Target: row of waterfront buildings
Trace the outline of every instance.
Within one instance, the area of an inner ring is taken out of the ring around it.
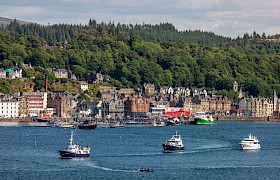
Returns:
[[[214,92],[208,92],[203,88],[199,88],[191,89],[183,87],[163,87],[157,92],[153,84],[145,84],[142,88],[136,91],[131,88],[116,89],[115,87],[99,86],[98,99],[90,101],[79,101],[79,93],[73,93],[65,91],[41,92],[21,92],[10,95],[0,94],[0,117],[4,118],[27,117],[32,117],[47,114],[51,116],[63,118],[80,117],[90,117],[98,119],[102,119],[109,118],[113,119],[134,118],[146,118],[159,117],[167,112],[182,110],[194,112],[202,111],[211,113],[216,115],[225,116],[229,115],[234,116],[253,116],[258,117],[279,116],[280,108],[280,100],[275,92],[271,98],[256,98],[252,97],[248,98],[242,97],[239,89],[240,102],[233,102],[224,96],[215,94]],[[87,85],[82,82],[81,89],[87,91]],[[234,90],[238,90],[235,83]]]

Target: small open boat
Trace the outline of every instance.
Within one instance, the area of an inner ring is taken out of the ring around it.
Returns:
[[[138,171],[143,172],[153,172],[154,170],[150,168],[148,168],[140,167],[142,168],[138,169]]]

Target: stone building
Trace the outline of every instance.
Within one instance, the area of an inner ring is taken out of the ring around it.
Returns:
[[[66,69],[54,69],[53,72],[56,78],[68,78],[68,73]]]
[[[29,116],[28,111],[28,104],[27,97],[25,96],[21,96],[17,98],[18,102],[18,111],[19,117],[24,117],[22,118],[27,117]]]
[[[99,73],[97,73],[95,74],[95,78],[93,82],[93,83],[97,83],[104,82],[104,78],[105,79],[103,75]]]
[[[167,92],[169,87],[167,86],[161,86],[160,89],[160,95],[164,95],[169,94]]]
[[[155,86],[156,85],[152,84],[145,83],[144,86],[144,91],[146,95],[150,96],[151,95],[155,95],[156,93]]]
[[[133,88],[122,88],[116,92],[123,98],[133,96],[131,95],[135,94],[135,92]]]
[[[104,75],[103,75],[99,73],[95,73],[91,72],[93,73],[86,73],[84,76],[84,77],[88,83],[100,83],[105,81],[105,79]]]
[[[275,90],[274,90],[272,99],[273,107],[273,114],[274,116],[278,116],[279,118],[280,114],[280,100],[277,95]]]
[[[244,116],[264,117],[271,116],[275,116],[275,112],[277,111],[277,103],[274,104],[274,102],[272,98],[256,98],[250,97],[252,98],[244,98],[239,102],[239,106],[240,110]],[[276,114],[277,116],[277,113]]]
[[[181,87],[177,87],[174,89],[174,93],[175,95],[179,95],[181,97],[186,97],[190,96],[190,92],[189,88]]]
[[[147,114],[149,110],[149,102],[147,98],[141,97],[130,97],[125,100],[125,112],[126,116],[134,117],[136,118],[143,117],[147,117]]]
[[[251,98],[249,102],[250,103],[249,105],[251,112],[251,116],[259,117],[263,117],[272,116],[273,114],[273,104],[269,99],[263,98]]]
[[[0,69],[0,78],[6,78],[6,73],[5,69],[1,68]]]
[[[99,86],[99,91],[97,97],[98,97],[105,101],[111,101],[113,99],[116,92],[116,87],[104,86]]]
[[[124,100],[120,98],[116,95],[115,95],[113,99],[110,102],[109,100],[108,109],[108,113],[110,118],[115,120],[122,119],[123,119],[124,115]]]
[[[205,95],[203,92],[202,94],[194,96],[192,100],[192,105],[191,107],[192,111],[196,112],[197,111],[209,112],[215,114],[224,115],[228,115],[230,112],[231,106],[231,102],[227,97],[219,96],[221,95],[203,96]]]
[[[76,113],[76,108],[78,103],[77,94],[73,94],[66,91],[56,91],[48,93],[48,98],[47,96],[48,102],[47,107],[50,108],[54,108],[56,109],[55,113],[57,117],[65,118],[69,118],[73,116],[72,115]]]

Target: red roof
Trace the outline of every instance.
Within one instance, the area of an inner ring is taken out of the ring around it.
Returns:
[[[183,114],[185,117],[189,117],[191,113],[190,111],[185,111],[182,109],[180,109],[180,110],[172,112],[165,112],[167,113],[162,115],[162,116],[171,117],[181,117]]]
[[[189,117],[191,113],[190,111],[185,111],[184,114],[185,117]]]

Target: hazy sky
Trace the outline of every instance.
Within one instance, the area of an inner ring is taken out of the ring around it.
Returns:
[[[280,0],[0,0],[0,16],[15,19],[34,22],[45,25],[50,24],[66,23],[71,24],[88,24],[89,19],[95,19],[98,23],[103,21],[107,23],[111,21],[116,23],[133,24],[158,24],[162,22],[167,22],[171,23],[179,30],[196,30],[210,31],[216,34],[231,37],[243,36],[247,31],[250,35],[255,31],[261,35],[264,31],[267,35],[280,34]]]

